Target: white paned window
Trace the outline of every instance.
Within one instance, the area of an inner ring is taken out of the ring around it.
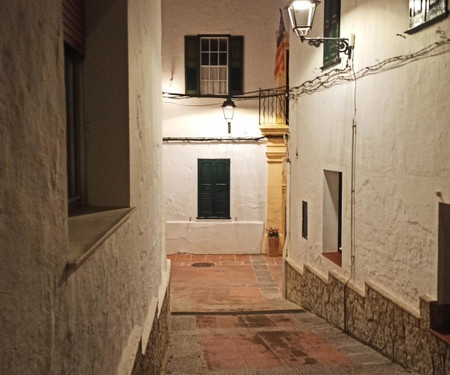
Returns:
[[[200,37],[200,95],[228,95],[228,37]]]

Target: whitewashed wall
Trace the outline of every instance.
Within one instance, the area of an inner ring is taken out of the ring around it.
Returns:
[[[61,2],[54,0],[46,0],[38,3],[3,2],[0,6],[0,31],[2,35],[2,58],[0,62],[3,77],[0,83],[0,110],[2,114],[0,164],[0,305],[0,320],[2,328],[0,335],[0,374],[51,374],[52,363],[58,341],[55,330],[55,316],[61,301],[57,292],[58,281],[65,267],[67,243],[67,218],[65,156],[65,116]]]
[[[393,69],[375,72],[357,81],[356,88],[353,82],[344,83],[291,101],[290,150],[292,166],[292,229],[289,253],[290,261],[300,266],[309,262],[323,271],[333,270],[350,277],[350,259],[352,126],[354,111],[354,96],[356,92],[356,137],[355,276],[357,285],[363,286],[364,281],[371,280],[408,304],[417,308],[421,294],[437,298],[437,259],[438,201],[450,203],[450,129],[449,125],[450,69],[450,55],[448,45],[432,56],[406,63]],[[450,21],[446,19],[409,36],[403,32],[408,29],[408,1],[353,0],[342,2],[341,21],[341,37],[356,33],[356,43],[354,65],[356,71],[394,56],[405,55],[419,50],[439,40],[438,28],[450,36]],[[341,269],[322,256],[323,170],[343,171],[343,265]],[[302,44],[291,35],[291,86],[296,86],[321,74],[322,50]],[[301,200],[309,202],[309,237],[305,240],[295,228],[301,228]],[[314,28],[309,35],[322,35],[323,23],[323,2],[317,9]],[[346,57],[342,54],[343,61],[341,67],[345,67]],[[442,192],[442,199],[435,195],[437,191]]]
[[[165,218],[167,222],[167,251],[218,252],[224,253],[260,252],[264,229],[266,202],[266,169],[265,144],[244,143],[240,144],[218,143],[200,145],[201,144],[163,144],[164,173],[164,192]],[[162,3],[163,11],[162,87],[165,92],[184,93],[185,74],[184,69],[184,35],[227,34],[244,36],[244,68],[243,91],[247,92],[277,86],[273,79],[276,44],[276,34],[279,24],[279,8],[285,7],[285,1],[262,0],[242,1],[237,0],[217,1],[194,0],[188,2],[181,0],[167,0]],[[260,137],[257,99],[242,101],[234,100],[237,106],[230,136],[227,132],[227,124],[224,119],[221,107],[224,99],[191,98],[182,100],[164,98],[163,103],[163,137]],[[226,222],[214,220],[197,222],[197,158],[231,158],[231,220]]]
[[[265,143],[223,144],[217,143],[194,144],[165,143],[164,148],[164,159],[163,164],[164,178],[163,183],[166,202],[164,216],[168,218],[166,227],[167,245],[167,253],[182,252],[207,253],[257,253],[261,251],[266,207],[266,174]],[[197,220],[197,162],[198,158],[221,158],[230,159],[230,212],[231,220]]]
[[[160,1],[140,0],[136,1],[116,0],[87,3],[87,53],[90,57],[88,70],[100,69],[103,74],[119,71],[121,93],[117,95],[118,112],[127,114],[124,121],[119,115],[110,131],[119,124],[129,138],[125,142],[127,151],[119,166],[113,165],[114,159],[98,161],[107,167],[116,168],[127,178],[128,200],[136,209],[127,223],[114,232],[79,268],[69,275],[66,270],[69,252],[67,208],[67,193],[62,8],[60,0],[44,0],[37,2],[3,1],[0,6],[0,33],[2,37],[2,56],[0,67],[5,79],[0,80],[0,111],[2,115],[0,158],[0,320],[0,374],[116,374],[123,354],[130,348],[133,357],[138,352],[137,341],[134,347],[128,348],[132,332],[137,332],[139,338],[150,314],[152,298],[168,285],[163,282],[161,231],[161,117],[160,50],[161,30]],[[90,114],[90,129],[104,124],[99,124],[104,117]],[[105,98],[97,97],[98,113],[108,116],[110,112],[104,110]],[[87,138],[91,154],[98,143],[92,131]],[[113,68],[107,65],[97,54],[105,58],[113,57],[118,60]],[[110,82],[99,79],[99,88],[107,93]],[[115,191],[112,183],[103,192]],[[116,31],[115,36],[109,33],[110,28]]]
[[[184,69],[184,36],[203,34],[227,34],[244,36],[244,93],[264,88],[276,87],[273,77],[276,45],[276,34],[279,24],[279,9],[286,5],[285,0],[252,0],[246,1],[234,0],[220,1],[194,0],[187,2],[183,0],[165,0],[162,5],[163,28],[162,77],[163,92],[184,93],[185,74]],[[181,135],[185,136],[194,135],[205,136],[223,134],[227,131],[220,106],[224,100],[189,99],[183,101],[165,100],[163,108],[164,121],[163,136]],[[240,134],[244,133],[248,135],[259,134],[258,123],[258,100],[237,102],[236,118],[233,122],[233,128]],[[210,107],[197,107],[205,104],[217,104]]]

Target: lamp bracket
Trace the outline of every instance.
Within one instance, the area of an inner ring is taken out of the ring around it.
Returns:
[[[346,38],[324,37],[312,38],[301,36],[300,38],[302,43],[306,40],[310,46],[318,47],[326,42],[330,42],[335,44],[338,48],[340,53],[344,53],[346,55],[350,57],[353,47],[349,45],[349,40],[350,39]]]

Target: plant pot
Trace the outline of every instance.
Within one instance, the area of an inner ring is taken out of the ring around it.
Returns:
[[[268,253],[269,256],[278,256],[279,254],[279,237],[268,237],[269,252]]]

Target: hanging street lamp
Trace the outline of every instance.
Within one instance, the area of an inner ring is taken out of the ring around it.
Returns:
[[[350,39],[346,38],[326,37],[308,38],[307,35],[309,31],[312,27],[316,6],[320,4],[321,0],[292,0],[287,7],[292,29],[300,39],[302,43],[306,40],[309,45],[317,47],[326,42],[335,43],[340,52],[350,57],[354,46],[354,34],[351,34]]]
[[[314,17],[316,7],[320,2],[320,0],[298,0],[296,1],[292,1],[288,6],[288,11],[291,24],[292,27],[297,36],[301,38],[306,36],[309,30],[311,29]]]
[[[231,122],[233,118],[235,109],[236,107],[235,103],[230,99],[232,98],[227,98],[222,105],[223,113],[224,117],[228,124],[228,134],[232,133],[231,132]]]

